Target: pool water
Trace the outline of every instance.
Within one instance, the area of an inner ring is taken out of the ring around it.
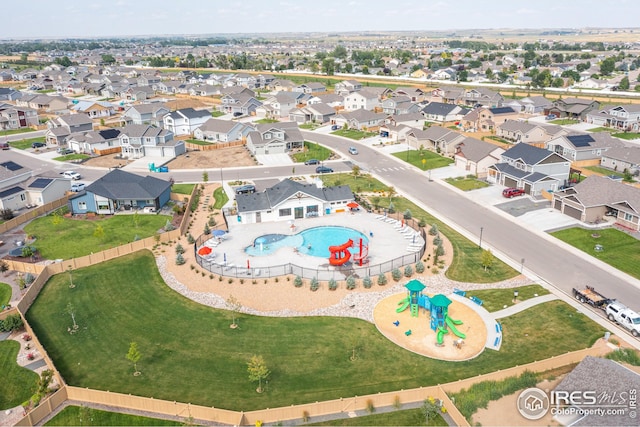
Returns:
[[[330,256],[329,247],[344,244],[351,238],[354,243],[354,248],[350,250],[353,254],[357,253],[359,241],[362,237],[364,245],[368,245],[368,239],[364,234],[351,228],[335,226],[321,226],[304,230],[294,235],[274,234],[264,235],[255,239],[254,244],[246,248],[245,251],[248,255],[259,256],[269,255],[283,247],[294,247],[301,253],[317,257],[327,258]]]

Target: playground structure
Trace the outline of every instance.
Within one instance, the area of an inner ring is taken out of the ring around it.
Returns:
[[[155,172],[164,173],[169,172],[169,168],[166,166],[156,166],[155,163],[149,163],[148,166],[150,172]]]
[[[362,266],[368,254],[368,246],[363,244],[363,239],[360,237],[358,246],[359,250],[357,254],[352,255],[348,248],[354,248],[354,243],[352,239],[350,239],[342,245],[331,246],[328,248],[330,253],[329,264],[335,266],[341,266],[347,263],[353,256],[353,260],[360,266]]]
[[[461,325],[463,321],[452,319],[448,314],[448,308],[452,301],[444,295],[439,294],[429,297],[421,292],[427,287],[418,280],[412,280],[405,285],[409,293],[405,298],[398,302],[399,307],[395,310],[398,313],[410,308],[411,317],[418,317],[421,306],[430,313],[430,327],[436,334],[436,341],[438,346],[442,346],[444,341],[444,335],[449,333],[449,329],[455,335],[462,339],[466,339],[466,335],[457,329],[456,325]]]

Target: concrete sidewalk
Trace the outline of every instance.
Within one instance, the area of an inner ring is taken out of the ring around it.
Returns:
[[[529,299],[518,303],[511,306],[502,310],[491,313],[494,319],[498,319],[507,317],[525,310],[539,304],[551,301],[558,299],[558,297],[553,294],[548,294]]]

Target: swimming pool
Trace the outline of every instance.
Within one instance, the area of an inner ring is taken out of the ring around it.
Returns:
[[[364,245],[368,245],[368,239],[364,234],[356,230],[350,228],[337,226],[321,226],[304,230],[294,235],[274,234],[263,235],[255,239],[254,244],[246,248],[245,251],[248,255],[259,256],[269,255],[283,247],[294,247],[301,253],[317,257],[329,258],[330,254],[328,247],[330,246],[340,245],[352,239],[354,243],[354,249],[350,252],[355,253],[361,237]]]

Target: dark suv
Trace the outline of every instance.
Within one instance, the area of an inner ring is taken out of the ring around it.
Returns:
[[[33,142],[32,144],[32,148],[34,149],[41,148],[46,146],[46,143],[42,142]]]
[[[320,161],[317,159],[309,159],[304,162],[305,165],[316,165],[320,164]]]
[[[316,168],[316,173],[322,174],[325,173],[330,173],[334,172],[333,169],[330,168],[325,166],[320,166]]]
[[[523,189],[513,188],[507,188],[503,190],[502,195],[507,198],[513,198],[511,197],[521,196],[525,194],[525,192]]]

